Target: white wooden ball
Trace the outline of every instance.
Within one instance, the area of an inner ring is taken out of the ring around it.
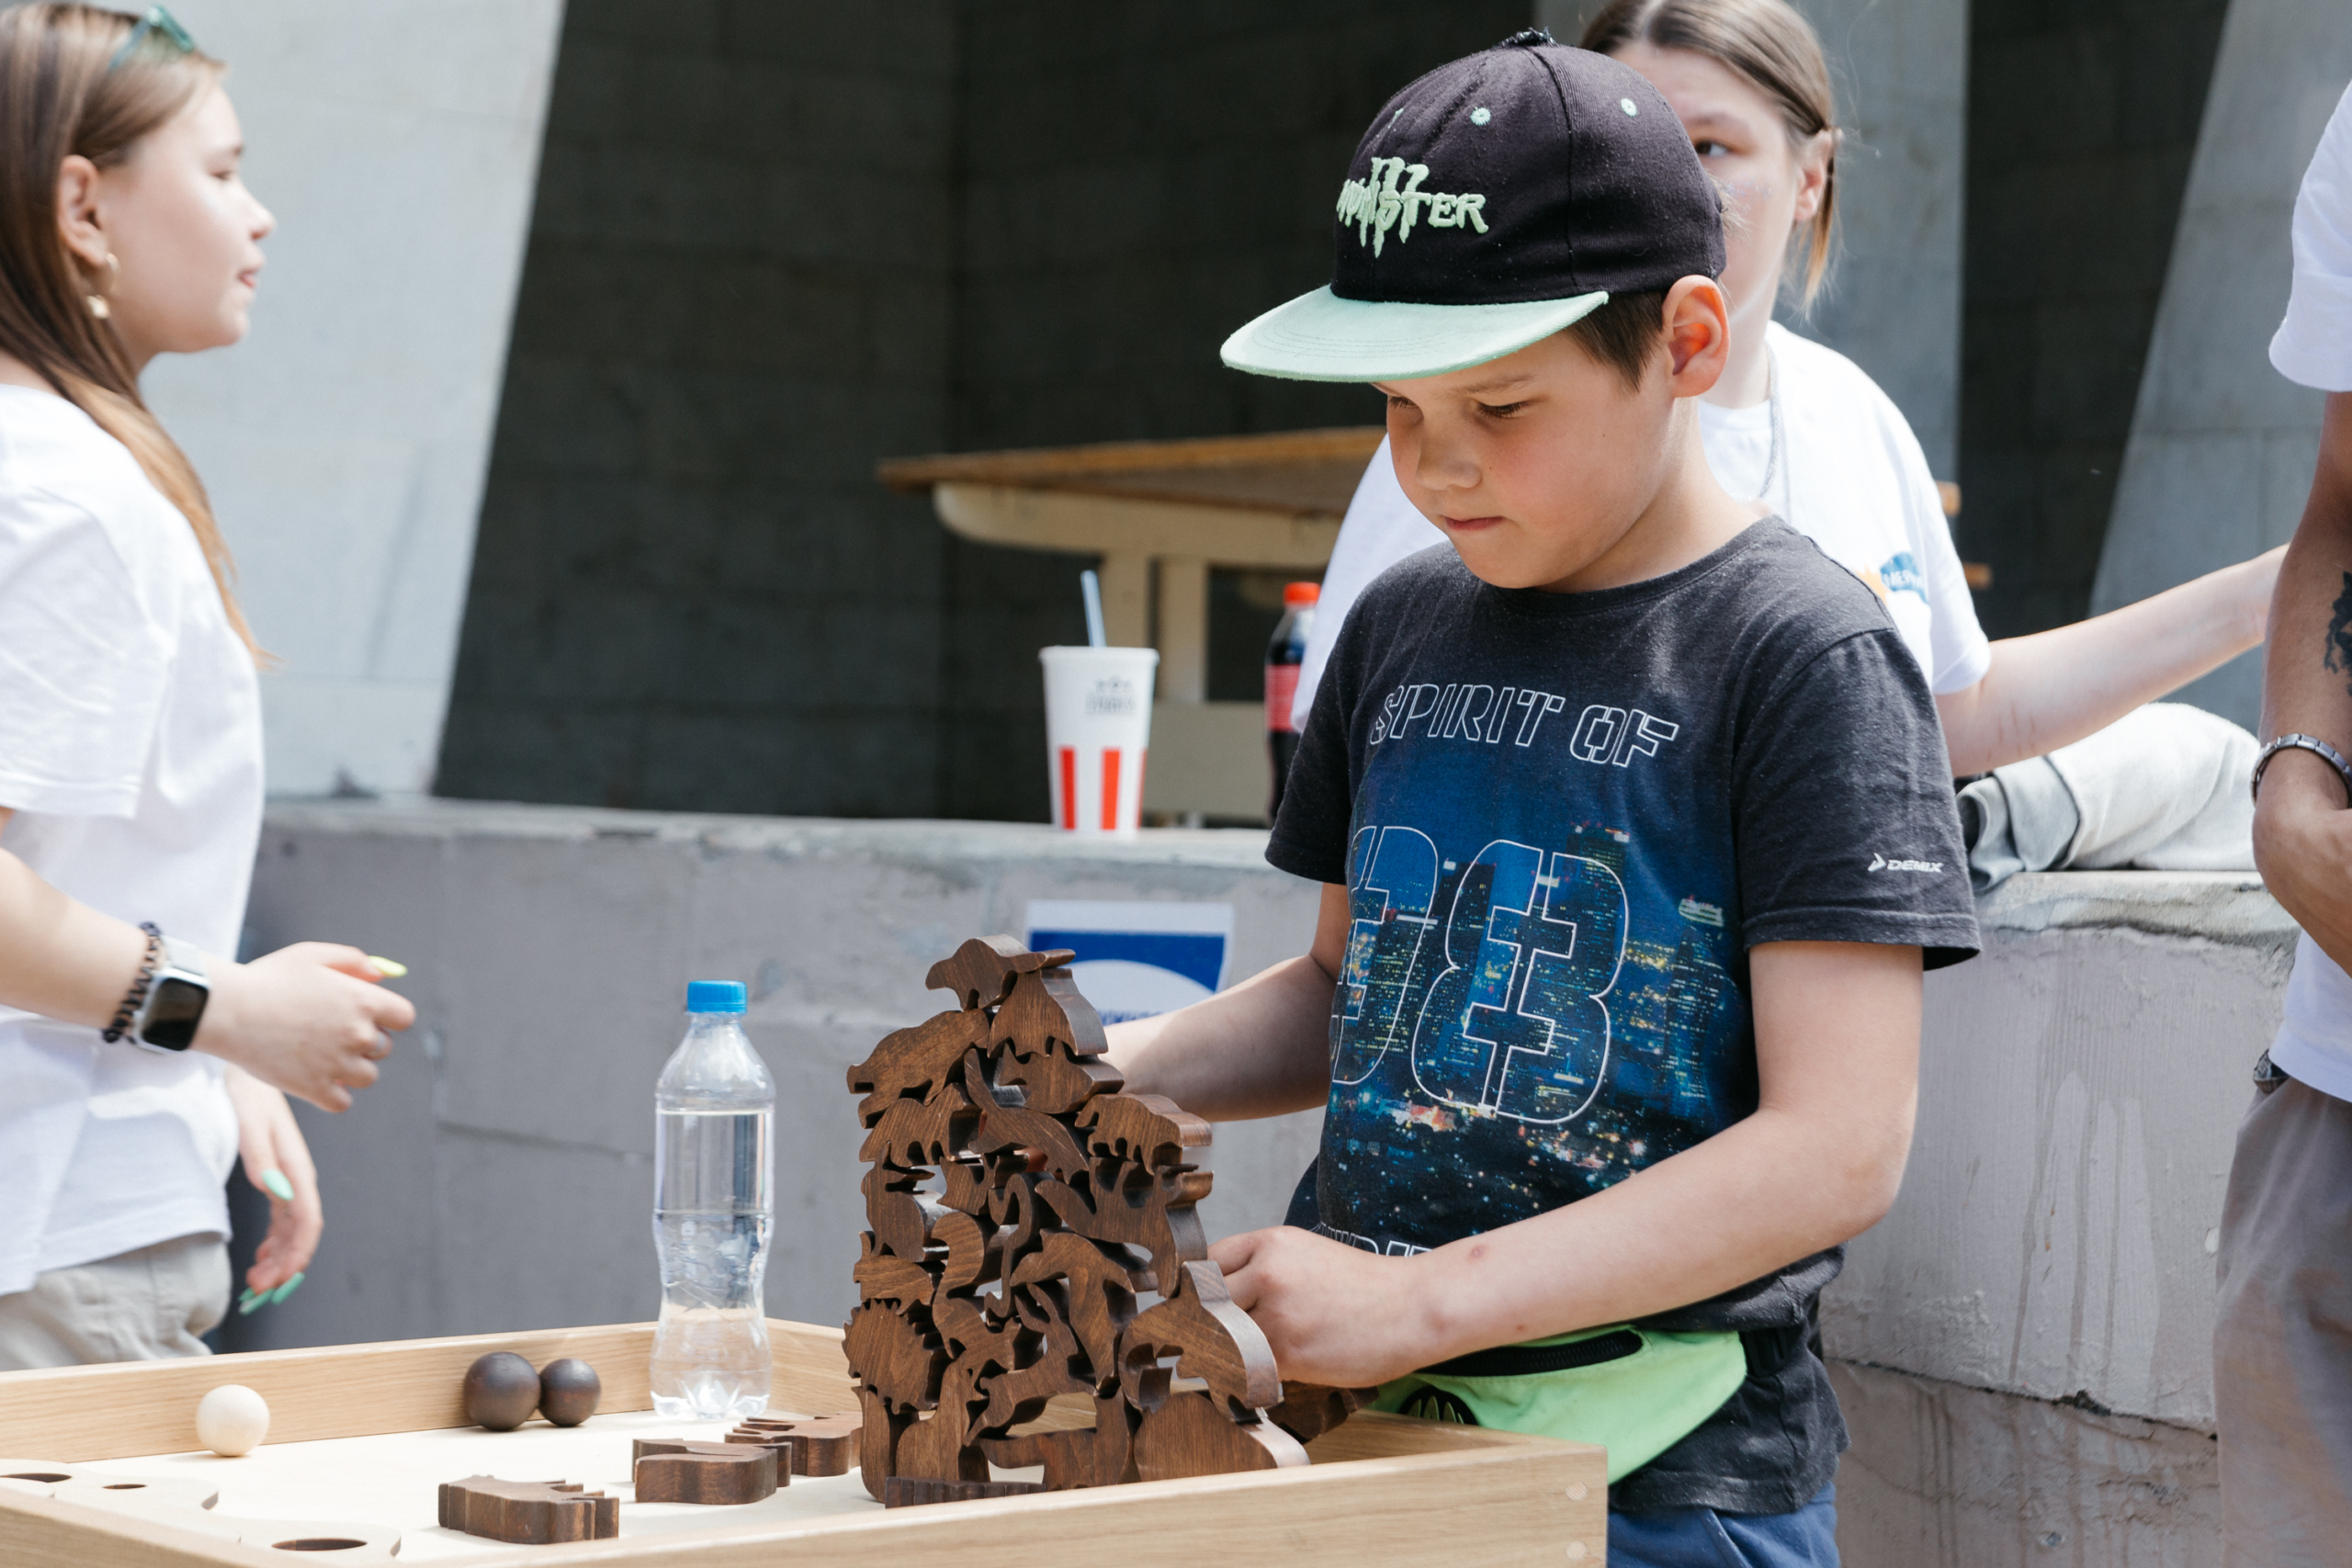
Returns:
[[[195,1421],[199,1442],[218,1454],[229,1457],[243,1456],[262,1444],[269,1427],[270,1411],[260,1393],[243,1385],[230,1384],[214,1388],[202,1398],[197,1409]]]

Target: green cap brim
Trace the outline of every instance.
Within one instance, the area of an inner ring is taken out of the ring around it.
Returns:
[[[1221,349],[1224,364],[1239,370],[1271,377],[1314,381],[1363,382],[1410,379],[1443,374],[1502,357],[1560,331],[1606,302],[1606,292],[1593,292],[1567,299],[1501,304],[1451,305],[1343,299],[1327,286],[1267,312],[1231,334]]]

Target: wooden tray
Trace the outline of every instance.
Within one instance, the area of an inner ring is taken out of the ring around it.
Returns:
[[[876,1568],[888,1551],[890,1567],[1010,1561],[1027,1568],[1254,1565],[1600,1564],[1605,1556],[1605,1451],[1596,1447],[1400,1417],[1362,1414],[1310,1446],[1311,1467],[888,1510],[868,1499],[857,1476],[797,1480],[766,1503],[731,1509],[622,1502],[620,1539],[589,1543],[514,1547],[443,1531],[434,1525],[435,1485],[485,1469],[511,1480],[565,1479],[611,1490],[628,1472],[628,1438],[692,1428],[649,1415],[651,1324],[408,1341],[0,1374],[0,1456],[94,1467],[127,1478],[209,1482],[220,1494],[214,1516],[343,1521],[376,1545],[348,1551],[275,1550],[172,1521],[186,1501],[105,1508],[0,1486],[0,1560],[13,1568],[188,1568],[383,1558],[382,1542],[399,1531],[401,1562],[595,1563],[691,1562],[695,1568]],[[597,1418],[566,1432],[536,1421],[508,1435],[469,1430],[458,1399],[464,1369],[492,1349],[511,1349],[538,1365],[560,1356],[579,1356],[598,1368],[605,1391]],[[838,1330],[771,1320],[775,1407],[813,1413],[854,1407]],[[257,1389],[272,1407],[268,1445],[238,1461],[197,1452],[192,1413],[206,1391],[232,1382]],[[1083,1415],[1053,1410],[1048,1422],[1083,1426]]]

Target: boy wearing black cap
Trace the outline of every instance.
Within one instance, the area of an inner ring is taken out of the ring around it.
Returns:
[[[1249,324],[1226,344],[1227,363],[1263,375],[1370,382],[1385,392],[1399,482],[1452,542],[1399,564],[1367,591],[1345,626],[1300,743],[1267,856],[1327,886],[1312,951],[1218,997],[1112,1033],[1129,1086],[1224,1118],[1326,1105],[1315,1225],[1227,1238],[1213,1252],[1290,1378],[1381,1389],[1381,1406],[1608,1443],[1613,1564],[1725,1561],[1726,1541],[1758,1562],[1835,1562],[1831,1480],[1846,1433],[1812,1339],[1818,1292],[1897,1189],[1913,1121],[1922,970],[1973,953],[1977,933],[1933,699],[1873,594],[1798,535],[1720,490],[1701,451],[1694,400],[1721,374],[1727,337],[1718,197],[1670,108],[1639,75],[1610,60],[1529,34],[1425,75],[1383,107],[1339,192],[1335,282]]]

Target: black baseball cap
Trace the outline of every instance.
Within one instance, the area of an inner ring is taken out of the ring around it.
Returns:
[[[1673,111],[1646,78],[1610,57],[1557,44],[1533,29],[1420,76],[1385,104],[1355,152],[1338,200],[1333,283],[1255,319],[1225,342],[1223,361],[1237,369],[1286,378],[1355,382],[1430,377],[1509,355],[1564,328],[1618,294],[1665,290],[1688,275],[1720,276],[1724,260],[1720,198]]]

